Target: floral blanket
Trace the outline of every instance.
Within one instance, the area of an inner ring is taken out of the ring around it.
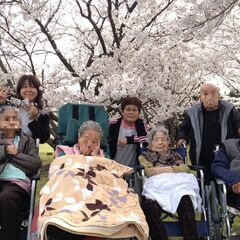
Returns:
[[[48,240],[46,232],[48,226],[53,225],[72,233],[77,234],[107,238],[115,238],[136,237],[140,240],[148,239],[148,226],[146,222],[144,214],[140,207],[138,197],[122,178],[124,174],[131,173],[132,169],[105,158],[101,157],[87,157],[79,155],[65,155],[65,156],[57,158],[51,164],[49,172],[49,180],[40,193],[40,211],[38,225],[41,240]]]

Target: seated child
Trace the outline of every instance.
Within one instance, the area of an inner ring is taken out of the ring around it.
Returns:
[[[29,178],[38,170],[41,165],[41,163],[35,143],[33,139],[23,134],[20,130],[21,129],[20,118],[16,109],[15,108],[5,106],[0,113],[0,129],[2,130],[3,136],[0,140],[0,224],[1,228],[0,233],[0,239],[7,240],[9,239],[14,240],[19,240],[20,213],[25,205],[25,202],[29,200],[29,195],[31,183]]]
[[[228,189],[227,196],[227,201],[229,206],[236,208],[240,211],[240,140],[238,139],[228,139],[221,144],[220,147],[219,151],[217,152],[215,157],[212,163],[212,167],[211,170],[214,177],[219,178],[225,181],[226,184]]]
[[[103,150],[101,149],[100,148],[100,143],[103,136],[103,132],[100,124],[94,121],[90,120],[85,122],[80,126],[80,127],[78,131],[78,143],[76,143],[73,147],[69,147],[64,145],[58,145],[56,146],[55,157],[64,156],[62,155],[69,154],[78,155],[80,154],[86,156],[104,156]]]
[[[140,164],[144,166],[146,175],[148,178],[145,183],[143,189],[143,202],[142,207],[149,225],[151,240],[163,240],[168,239],[164,226],[160,218],[162,212],[165,211],[173,213],[177,211],[182,229],[184,239],[193,240],[198,239],[196,225],[194,208],[193,207],[192,199],[196,194],[195,208],[198,208],[200,199],[198,192],[198,184],[194,175],[185,172],[189,172],[188,166],[184,164],[180,155],[176,152],[169,150],[169,140],[168,131],[165,127],[159,126],[151,130],[148,138],[149,150],[144,151],[139,158]],[[192,186],[196,189],[191,191]]]

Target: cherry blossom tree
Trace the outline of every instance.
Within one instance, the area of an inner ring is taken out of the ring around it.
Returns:
[[[224,80],[229,80],[230,69],[228,64],[221,62],[219,55],[224,54],[229,47],[223,33],[220,38],[225,48],[220,48],[217,40],[219,32],[223,31],[225,24],[234,28],[234,19],[239,8],[239,0],[206,1],[202,0],[67,0],[41,0],[35,1],[25,0],[7,1],[0,2],[0,68],[2,72],[1,79],[8,79],[14,83],[21,73],[29,72],[38,76],[42,81],[47,99],[52,107],[57,107],[66,102],[90,102],[104,105],[111,115],[118,113],[118,104],[123,97],[130,95],[138,96],[143,102],[144,108],[143,114],[149,123],[162,122],[172,117],[177,118],[181,112],[195,101],[198,93],[199,85],[206,79],[219,76]],[[233,55],[238,56],[237,46]],[[208,42],[213,50],[209,51]],[[218,66],[218,72],[214,66]],[[231,58],[229,54],[229,64]]]
[[[218,26],[214,32],[207,37],[204,46],[205,52],[208,52],[208,67],[206,67],[206,71],[213,76],[217,76],[231,91],[231,95],[240,95],[240,76],[239,72],[240,68],[240,40],[240,10],[237,6],[224,20],[221,25]]]

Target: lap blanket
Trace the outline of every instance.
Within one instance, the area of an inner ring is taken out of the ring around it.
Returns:
[[[131,173],[132,169],[105,158],[101,157],[86,157],[79,155],[65,155],[54,160],[51,165],[49,171],[49,180],[40,193],[40,205],[38,227],[41,240],[48,240],[47,231],[48,225],[53,225],[72,233],[76,234],[101,237],[106,238],[115,238],[136,237],[140,240],[148,239],[148,226],[146,222],[144,214],[141,209],[139,203],[138,195],[133,192],[133,190],[128,188],[127,183],[122,179],[123,175]]]
[[[189,195],[192,201],[194,209],[199,212],[201,211],[201,198],[199,194],[199,188],[198,183],[196,178],[193,174],[185,173],[163,173],[147,178],[145,183],[143,187],[143,191],[142,194],[148,199],[154,200],[158,202],[162,209],[170,213],[176,213],[179,203],[181,199],[184,195]]]

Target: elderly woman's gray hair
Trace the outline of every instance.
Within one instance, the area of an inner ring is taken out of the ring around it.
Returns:
[[[103,131],[101,125],[97,122],[90,120],[89,121],[83,122],[78,131],[78,137],[81,137],[84,133],[85,131],[89,130],[93,130],[99,133],[100,135],[101,140],[103,136]]]
[[[159,126],[155,126],[149,133],[147,139],[149,145],[151,145],[152,142],[154,137],[157,132],[162,132],[168,139],[169,137],[169,133],[168,128],[167,130],[164,126],[160,125]]]

